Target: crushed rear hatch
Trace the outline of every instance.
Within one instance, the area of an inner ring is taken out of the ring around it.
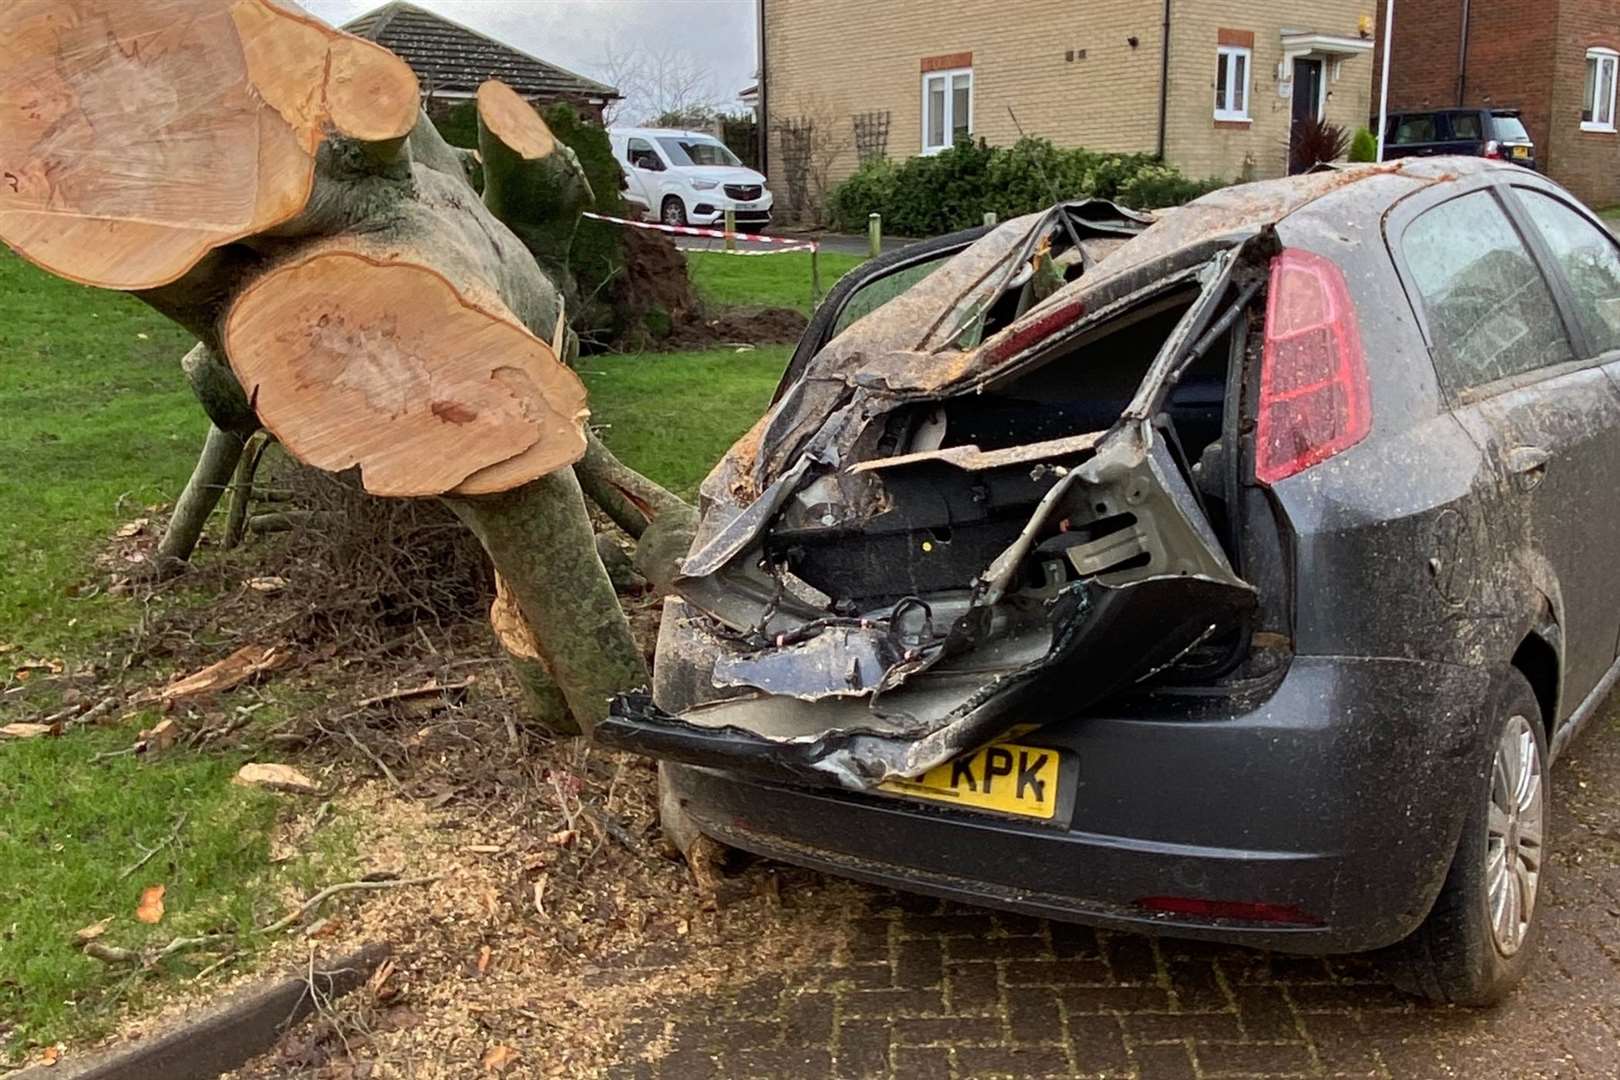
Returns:
[[[1006,223],[825,344],[791,379],[769,412],[704,481],[700,530],[665,608],[653,691],[622,695],[595,734],[601,742],[671,760],[868,788],[919,775],[1022,724],[1062,716],[1166,675],[1242,632],[1257,592],[1233,570],[1222,491],[1239,467],[1232,448],[1240,410],[1228,370],[1242,364],[1249,319],[1276,241],[1270,230],[1177,211],[1145,233],[1149,218],[1093,201]]]

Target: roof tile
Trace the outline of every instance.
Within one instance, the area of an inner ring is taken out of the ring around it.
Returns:
[[[621,96],[616,89],[551,64],[410,3],[397,0],[359,16],[342,26],[345,31],[381,44],[404,59],[420,79],[424,93],[475,93],[479,85],[492,77],[502,80],[523,96],[547,98],[615,98]]]

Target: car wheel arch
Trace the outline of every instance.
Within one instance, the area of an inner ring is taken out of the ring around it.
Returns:
[[[1543,728],[1550,746],[1558,723],[1562,678],[1560,645],[1562,636],[1558,624],[1551,618],[1550,603],[1541,620],[1520,640],[1510,662],[1529,682],[1540,707]]]

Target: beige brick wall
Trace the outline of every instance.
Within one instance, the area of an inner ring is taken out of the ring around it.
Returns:
[[[1171,70],[1167,133],[1167,158],[1190,176],[1241,177],[1247,160],[1256,179],[1285,174],[1292,102],[1279,94],[1278,69],[1284,58],[1282,35],[1284,28],[1359,39],[1362,19],[1372,28],[1375,0],[1297,0],[1291,3],[1245,0],[1181,0],[1176,4],[1171,36]],[[1213,117],[1217,46],[1222,29],[1254,33],[1248,126],[1215,123]],[[1368,52],[1341,61],[1336,81],[1328,64],[1326,117],[1351,132],[1366,125],[1372,103],[1372,55]]]
[[[810,115],[839,134],[825,154],[846,143],[827,171],[835,182],[856,168],[852,115],[886,108],[891,114],[887,154],[897,161],[921,152],[922,60],[933,56],[972,51],[974,79],[973,131],[993,144],[1010,144],[1019,137],[1007,109],[1010,104],[1026,133],[1048,137],[1062,145],[1083,145],[1133,151],[1155,150],[1162,8],[1156,0],[1013,0],[943,3],[936,0],[765,0],[769,107],[773,122]],[[773,136],[770,170],[773,188],[783,193],[782,159]]]
[[[995,145],[1011,144],[1018,136],[1007,107],[1012,106],[1025,131],[1067,146],[1150,153],[1157,148],[1162,0],[954,0],[765,0],[769,111],[772,122],[808,117],[817,120],[820,171],[833,183],[857,167],[852,116],[877,109],[891,112],[887,156],[900,160],[921,152],[922,62],[929,57],[971,51],[974,76],[973,132]],[[1191,175],[1237,177],[1252,154],[1256,176],[1275,175],[1285,170],[1289,103],[1278,97],[1276,75],[1283,27],[1354,36],[1361,16],[1372,17],[1373,0],[1176,0],[1173,19],[1167,157]],[[1253,31],[1256,38],[1249,129],[1217,128],[1212,118],[1217,32],[1222,27]],[[1329,87],[1328,116],[1350,128],[1364,124],[1371,98],[1371,57],[1349,59]],[[781,206],[787,203],[780,142],[773,134],[769,173]]]

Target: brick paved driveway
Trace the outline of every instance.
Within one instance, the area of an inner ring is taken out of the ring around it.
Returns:
[[[1162,1080],[1185,1077],[1620,1077],[1620,715],[1612,702],[1608,714],[1554,770],[1556,845],[1544,956],[1532,978],[1506,1005],[1487,1013],[1419,1006],[1390,989],[1370,961],[1300,959],[1199,943],[1095,932],[855,886],[834,953],[812,967],[759,977],[723,994],[669,1002],[667,1012],[627,1030],[617,1076],[698,1080],[702,1077],[865,1077],[926,1078],[1107,1076]]]

